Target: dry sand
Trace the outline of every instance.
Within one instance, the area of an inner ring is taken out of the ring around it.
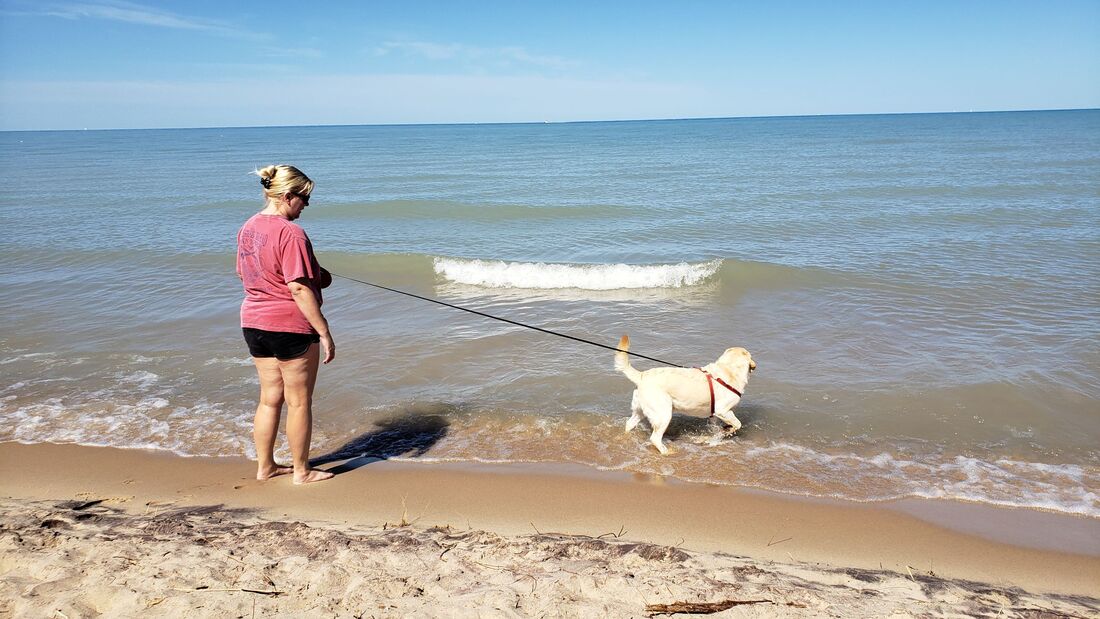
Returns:
[[[1051,514],[924,501],[871,505],[796,499],[756,492],[545,467],[425,465],[363,459],[340,464],[335,481],[295,488],[286,477],[260,483],[250,478],[252,463],[237,459],[182,458],[156,453],[88,447],[5,443],[0,450],[0,617],[150,616],[495,617],[502,616],[637,617],[690,608],[658,606],[693,602],[724,616],[949,616],[1100,617],[1100,521]]]

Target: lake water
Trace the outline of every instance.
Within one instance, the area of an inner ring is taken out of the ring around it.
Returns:
[[[315,404],[314,455],[326,460],[363,454],[422,461],[561,462],[696,481],[866,501],[918,495],[1100,515],[1100,113],[1091,111],[857,116],[509,125],[375,126],[0,133],[0,159],[6,172],[0,271],[0,439],[162,449],[186,455],[253,456],[250,429],[259,385],[239,331],[241,288],[233,269],[236,230],[263,203],[254,169],[275,162],[293,163],[315,179],[316,189],[301,219],[322,264],[335,272],[608,345],[630,333],[633,351],[686,366],[708,364],[729,346],[746,346],[759,364],[737,411],[743,430],[727,439],[714,421],[677,417],[665,438],[673,453],[662,458],[648,444],[645,426],[625,435],[632,385],[612,368],[612,352],[336,278],[324,301],[338,347],[337,360],[322,369]]]

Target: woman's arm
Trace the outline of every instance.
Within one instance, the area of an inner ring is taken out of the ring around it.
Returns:
[[[316,297],[311,289],[306,283],[308,279],[303,278],[289,282],[288,286],[295,302],[302,313],[313,328],[320,336],[320,341],[323,351],[322,361],[326,364],[333,360],[335,356],[335,345],[330,332],[327,320],[322,313]]]

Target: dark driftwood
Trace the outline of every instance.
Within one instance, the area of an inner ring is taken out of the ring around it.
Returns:
[[[645,611],[651,615],[684,613],[685,614],[712,614],[726,610],[735,606],[766,603],[774,603],[773,600],[762,599],[758,600],[726,600],[718,602],[678,602],[670,604],[648,604]]]

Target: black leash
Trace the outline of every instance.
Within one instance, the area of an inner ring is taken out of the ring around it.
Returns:
[[[568,335],[489,314],[448,303],[431,298],[384,286],[377,284],[330,272],[333,276],[366,285],[456,309],[499,321],[587,344],[618,352],[624,352],[629,355],[657,362],[666,365],[677,367],[686,367],[681,365],[665,361],[655,358],[628,351],[621,351],[617,348],[589,340]]]

